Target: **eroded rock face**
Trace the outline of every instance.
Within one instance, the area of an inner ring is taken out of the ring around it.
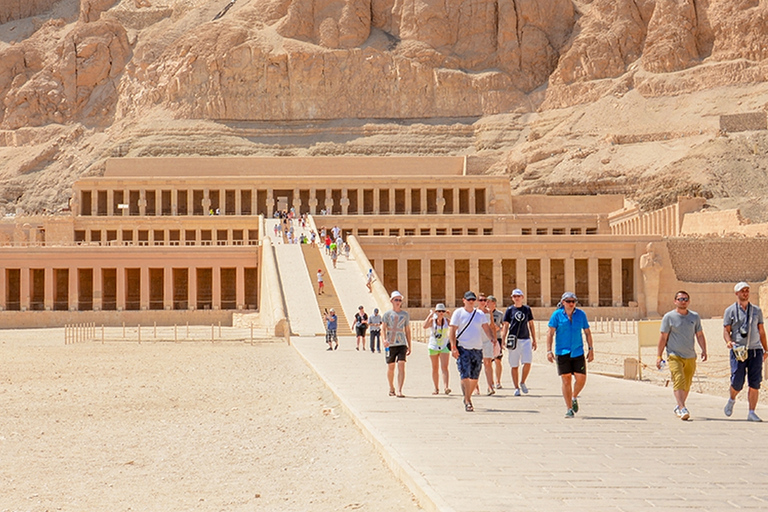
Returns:
[[[132,56],[125,29],[118,23],[111,21],[98,21],[91,23],[80,23],[58,43],[53,55],[41,55],[34,39],[19,47],[12,47],[0,53],[0,60],[13,77],[4,98],[5,113],[1,126],[12,129],[27,126],[37,126],[51,122],[60,123],[76,118],[96,116],[101,117],[109,111],[117,100],[116,80]],[[54,31],[59,22],[49,22],[47,30],[38,31],[37,37],[45,38],[47,32]],[[4,84],[0,79],[0,93]]]

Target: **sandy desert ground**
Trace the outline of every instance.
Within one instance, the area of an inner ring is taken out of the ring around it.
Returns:
[[[416,511],[419,506],[348,417],[341,412],[337,402],[291,347],[283,344],[203,343],[83,343],[64,346],[63,329],[2,331],[0,349],[0,511],[126,511],[251,510],[270,511]]]

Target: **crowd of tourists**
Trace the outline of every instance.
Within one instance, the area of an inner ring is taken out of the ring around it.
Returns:
[[[449,368],[451,356],[456,361],[465,411],[474,412],[473,395],[480,394],[480,373],[485,373],[486,395],[494,395],[502,386],[502,362],[505,350],[516,397],[530,392],[526,383],[530,373],[533,353],[538,347],[533,313],[522,290],[516,288],[511,295],[513,303],[502,313],[498,308],[495,296],[467,291],[462,297],[463,306],[449,315],[445,304],[439,303],[429,312],[422,326],[429,331],[428,351],[432,368],[433,395],[451,394]],[[762,421],[755,412],[768,348],[761,309],[749,301],[750,284],[741,282],[734,286],[736,301],[725,310],[723,318],[723,338],[730,355],[730,396],[724,408],[724,414],[729,417],[733,414],[736,398],[746,383],[748,387],[748,421]],[[572,292],[566,292],[549,318],[546,335],[546,359],[555,365],[560,378],[566,418],[573,418],[580,410],[579,397],[586,385],[588,364],[595,358],[594,343],[586,313],[577,307],[578,297]],[[664,315],[661,323],[658,347],[657,368],[669,367],[676,404],[673,412],[683,421],[692,417],[686,404],[696,367],[696,343],[702,361],[707,361],[707,346],[699,314],[689,309],[690,294],[679,290],[674,297],[675,308]],[[356,350],[365,350],[365,331],[370,326],[370,351],[380,351],[379,341],[385,347],[389,396],[404,397],[405,363],[412,350],[410,316],[403,308],[403,295],[395,290],[390,297],[392,308],[380,316],[377,308],[369,319],[361,305],[352,326],[356,332]]]

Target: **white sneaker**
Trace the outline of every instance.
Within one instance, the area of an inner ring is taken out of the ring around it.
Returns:
[[[521,396],[521,394],[520,389],[515,389],[514,394],[514,396]]]
[[[674,412],[676,415],[676,416],[680,417],[682,413],[681,414],[681,409],[677,406],[675,406],[674,411]]]
[[[727,417],[729,417],[732,415],[734,406],[735,405],[735,401],[731,399],[729,399],[726,404],[724,408],[724,412]]]
[[[525,383],[521,383],[520,388],[524,394],[527,394],[529,391]]]
[[[688,412],[687,408],[683,408],[679,410],[679,412],[681,420],[688,420],[690,417],[689,410]]]
[[[749,411],[747,419],[749,421],[758,422],[762,422],[762,419],[758,417],[754,411]]]

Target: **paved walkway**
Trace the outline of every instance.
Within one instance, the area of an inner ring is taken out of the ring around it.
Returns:
[[[383,354],[355,352],[353,338],[342,339],[339,351],[326,352],[322,338],[292,338],[294,346],[332,390],[397,475],[412,490],[426,510],[479,512],[524,510],[603,511],[663,510],[710,511],[768,508],[768,423],[747,423],[745,402],[739,402],[732,418],[724,418],[721,398],[692,393],[687,402],[693,419],[684,423],[673,414],[672,390],[646,384],[590,375],[580,401],[581,410],[574,419],[566,419],[555,367],[535,365],[529,379],[530,395],[513,397],[508,372],[503,383],[509,387],[490,397],[475,397],[475,413],[464,413],[454,361],[450,362],[452,395],[433,396],[427,347],[417,343],[407,365],[406,398],[388,397]],[[761,411],[768,421],[768,410]]]

